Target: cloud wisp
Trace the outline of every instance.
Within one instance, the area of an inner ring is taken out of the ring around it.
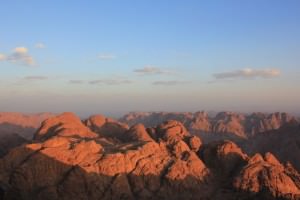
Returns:
[[[153,66],[146,66],[143,68],[139,69],[135,69],[134,72],[140,75],[171,75],[176,73],[173,71],[163,69]]]
[[[105,85],[116,85],[129,84],[133,83],[133,81],[126,79],[100,79],[96,80],[92,80],[88,82],[89,84],[94,85],[102,84]]]
[[[174,86],[179,85],[186,84],[189,82],[185,81],[171,80],[167,81],[157,81],[153,82],[153,85],[157,85],[168,86]]]
[[[39,80],[46,80],[50,78],[46,76],[27,76],[22,79],[30,81]]]
[[[36,64],[35,60],[33,58],[29,53],[27,48],[25,47],[16,47],[11,54],[6,56],[7,55],[1,54],[0,55],[0,61],[9,61],[9,62],[23,65],[30,66],[35,66]]]
[[[112,54],[104,53],[100,54],[98,54],[98,59],[103,60],[111,60],[116,59],[116,56]]]
[[[72,84],[82,84],[85,82],[82,80],[69,80],[69,83]]]
[[[43,49],[46,48],[46,45],[42,43],[37,43],[36,45],[35,43],[35,48],[39,49]]]
[[[23,86],[29,84],[36,84],[37,82],[40,83],[42,81],[46,81],[51,79],[50,77],[41,75],[33,75],[29,76],[25,76],[21,78],[18,79],[14,84],[19,86]]]
[[[256,69],[247,68],[243,69],[225,72],[212,74],[214,75],[212,76],[217,80],[226,80],[243,79],[247,79],[262,78],[266,79],[267,78],[271,78],[278,77],[281,73],[279,69]]]

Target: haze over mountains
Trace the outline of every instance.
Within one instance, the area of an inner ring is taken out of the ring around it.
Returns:
[[[0,200],[169,200],[278,200],[300,200],[300,95],[299,91],[300,79],[300,0],[252,0],[246,1],[232,0],[208,1],[190,0],[186,1],[138,0],[132,1],[118,0],[64,1],[15,0],[1,1],[0,10],[1,27],[0,42]],[[203,107],[206,111],[197,110]]]
[[[3,199],[171,199],[300,199],[300,165],[299,161],[300,151],[300,127],[299,122],[296,118],[285,113],[273,113],[269,114],[255,113],[246,115],[230,112],[221,112],[214,116],[209,116],[206,112],[184,113],[150,113],[130,113],[117,120],[101,115],[95,115],[85,119],[81,119],[72,113],[65,113],[57,115],[48,113],[27,115],[16,113],[1,113],[0,135],[13,137],[1,137],[1,143],[6,144],[8,140],[10,145],[5,146],[0,161],[0,186]]]

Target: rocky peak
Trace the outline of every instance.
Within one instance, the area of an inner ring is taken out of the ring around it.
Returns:
[[[184,139],[185,137],[190,136],[183,124],[178,121],[173,120],[169,120],[160,125],[156,128],[159,139],[160,138],[169,143],[173,143]]]
[[[246,135],[243,124],[244,116],[242,116],[242,115],[230,112],[222,112],[218,114],[214,120],[213,128],[213,132],[216,133],[222,133],[233,134],[242,138],[244,138],[247,136]]]
[[[93,131],[104,137],[114,138],[115,139],[122,140],[124,133],[129,129],[128,125],[125,124],[111,118],[108,118],[101,115],[94,115],[84,121],[84,124],[88,127]]]
[[[142,141],[146,142],[149,141],[153,141],[153,140],[149,135],[144,125],[142,124],[137,124],[133,126],[124,134],[124,140],[127,141]]]
[[[209,118],[207,113],[202,111],[201,112],[197,112],[195,113],[193,118],[189,124],[188,127],[190,130],[204,132],[206,133],[210,133],[212,130],[212,125]]]
[[[202,142],[200,138],[196,136],[192,136],[187,139],[188,140],[187,142],[189,146],[191,149],[192,150],[195,152],[199,152],[198,151],[200,148],[202,144]]]
[[[219,141],[217,142],[213,142],[207,145],[204,145],[200,153],[203,160],[209,167],[214,169],[218,172],[222,174],[222,176],[228,176],[238,171],[240,167],[244,165],[248,159],[248,156],[242,152],[242,150],[234,143],[230,141]]]
[[[261,155],[257,154],[251,158],[246,166],[242,169],[240,173],[235,179],[233,184],[235,188],[241,191],[246,192],[252,193],[256,197],[272,199],[274,198],[293,199],[295,196],[300,195],[300,191],[296,183],[293,179],[290,174],[286,172],[284,166],[270,153],[266,153],[263,158]]]
[[[56,135],[68,137],[71,136],[85,137],[90,138],[97,137],[97,134],[96,134],[92,132],[81,122],[80,118],[75,115],[75,114],[68,112],[64,113],[61,113],[63,114],[48,119],[44,121],[39,129],[34,136],[34,140],[45,140],[51,137]]]

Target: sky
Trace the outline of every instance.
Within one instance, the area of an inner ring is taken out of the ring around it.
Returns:
[[[215,0],[209,1],[183,0],[111,0],[67,1],[11,0],[1,2],[0,11],[1,26],[0,39],[0,111],[25,112],[56,112],[71,111],[83,116],[98,113],[115,116],[131,111],[192,111],[205,110],[210,111],[267,112],[284,111],[292,113],[300,113],[300,11],[300,0],[253,0],[249,1],[231,0]]]

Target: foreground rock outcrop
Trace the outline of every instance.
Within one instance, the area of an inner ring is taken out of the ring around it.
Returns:
[[[287,125],[275,130],[268,131],[255,136],[248,140],[243,142],[240,144],[243,148],[245,152],[246,152],[250,155],[254,155],[255,153],[259,153],[264,154],[268,152],[272,152],[281,162],[291,162],[294,167],[299,171],[300,169],[300,158],[299,160],[300,152],[300,125],[295,124],[293,125]]]
[[[235,178],[234,183],[235,188],[241,191],[248,192],[247,197],[254,197],[258,197],[262,199],[280,198],[291,199],[300,199],[300,186],[298,180],[293,180],[297,173],[295,173],[291,176],[287,169],[270,153],[266,153],[264,157],[259,154],[254,155],[248,162],[248,163],[241,171],[239,175]]]
[[[46,120],[42,124],[31,143],[22,145],[14,149],[0,160],[0,186],[4,199],[119,199],[238,199],[261,199],[265,197],[269,199],[281,198],[286,199],[299,199],[300,176],[291,163],[283,166],[272,154],[268,153],[264,157],[259,154],[249,158],[235,143],[228,141],[216,142],[204,145],[199,137],[191,135],[181,122],[173,120],[167,121],[155,127],[146,127],[140,123],[130,127],[102,116],[94,116],[82,122],[78,117],[71,113],[64,113],[58,116]]]

